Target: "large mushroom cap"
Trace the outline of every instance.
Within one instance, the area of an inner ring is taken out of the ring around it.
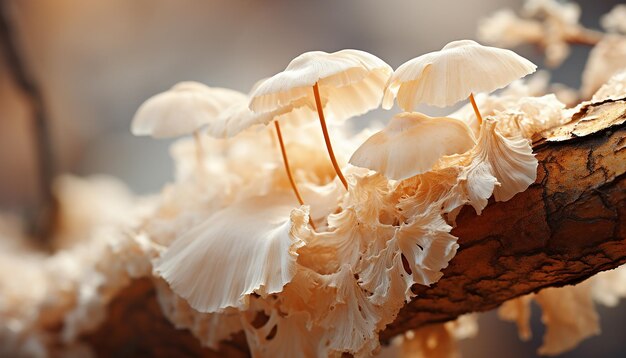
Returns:
[[[475,143],[471,130],[464,122],[447,117],[432,118],[420,113],[415,112],[411,113],[401,113],[392,118],[386,128],[370,137],[365,143],[358,148],[350,159],[350,163],[356,166],[368,168],[377,171],[390,179],[399,180],[406,179],[430,170],[433,166],[442,156],[466,152],[472,148]]]
[[[461,40],[449,43],[441,50],[423,55],[406,62],[397,69],[391,78],[385,92],[383,107],[390,109],[393,104],[393,99],[396,95],[399,106],[406,111],[412,111],[420,102],[441,107],[448,106],[467,98],[470,94],[478,92],[490,92],[503,87],[515,80],[534,72],[537,68],[533,63],[509,50],[484,46],[470,40]]]
[[[223,88],[209,87],[197,82],[181,82],[164,92],[150,98],[140,106],[132,121],[131,132],[136,136],[147,135],[157,138],[170,138],[189,134],[201,127],[217,119],[221,112],[233,103],[247,101],[247,96],[237,91]]]
[[[320,95],[326,113],[331,119],[340,120],[364,113],[379,106],[384,88],[392,72],[391,67],[379,58],[366,52],[357,50],[342,50],[334,53],[328,53],[320,51],[307,52],[293,59],[285,70],[264,81],[255,88],[251,94],[250,109],[258,113],[263,113],[306,106],[315,109],[315,102],[312,87],[318,82]]]

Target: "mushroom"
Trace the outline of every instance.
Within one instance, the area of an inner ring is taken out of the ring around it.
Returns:
[[[443,117],[433,118],[417,112],[404,112],[393,117],[386,128],[374,134],[361,145],[351,157],[349,162],[356,166],[368,168],[378,172],[393,180],[403,180],[430,170],[433,166],[442,156],[466,152],[474,146],[475,142],[471,129],[463,122],[456,119]]]
[[[248,106],[249,99],[246,95],[244,98],[233,103],[221,113],[217,120],[213,122],[208,126],[207,133],[212,136],[218,138],[226,138],[235,136],[248,128],[260,125],[267,125],[273,122],[277,139],[281,152],[284,168],[293,191],[300,205],[304,205],[304,201],[293,176],[290,166],[279,122],[280,119],[287,120],[291,122],[300,122],[313,115],[312,109],[308,107],[286,108],[281,108],[277,110],[263,113],[256,113],[250,110]],[[312,219],[310,217],[310,225],[314,230],[315,227]],[[262,81],[257,82],[253,87],[252,92]]]
[[[472,40],[460,40],[448,43],[442,50],[426,54],[413,59],[400,66],[394,73],[388,83],[383,101],[383,107],[388,109],[393,106],[393,98],[397,96],[398,105],[405,111],[412,111],[418,103],[424,103],[441,107],[450,106],[465,98],[469,97],[479,122],[483,121],[473,96],[473,92],[490,92],[506,86],[513,81],[534,72],[537,68],[533,63],[509,50],[491,47],[483,46]]]
[[[610,12],[602,16],[600,22],[603,28],[610,32],[626,34],[626,4],[616,4]]]
[[[196,145],[196,154],[199,168],[202,168],[203,158],[202,145],[199,132],[202,127],[216,120],[221,112],[234,102],[246,100],[246,96],[239,92],[224,88],[212,87],[196,82],[189,81],[178,83],[170,89],[154,96],[145,101],[138,109],[132,121],[131,132],[137,136],[150,136],[154,138],[171,138],[185,135],[193,134]]]
[[[282,196],[275,196],[254,197],[241,201],[215,213],[204,222],[181,236],[170,246],[156,263],[155,269],[170,285],[176,293],[186,299],[193,308],[201,312],[220,312],[228,307],[247,308],[249,296],[256,293],[264,297],[282,291],[284,285],[290,282],[296,270],[297,250],[304,245],[308,231],[306,224],[308,220],[308,210],[304,207],[293,209],[290,200]]]
[[[383,89],[392,72],[391,67],[374,55],[359,50],[343,50],[333,53],[319,51],[307,52],[293,59],[285,70],[262,82],[251,93],[250,109],[256,113],[264,113],[276,111],[287,111],[306,106],[317,110],[328,153],[336,173],[343,185],[347,190],[347,183],[335,158],[327,128],[325,114],[335,120],[341,120],[364,113],[379,106]]]

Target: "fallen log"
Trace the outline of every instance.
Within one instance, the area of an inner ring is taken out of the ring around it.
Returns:
[[[626,263],[626,124],[626,101],[619,100],[586,105],[572,117],[572,122],[546,134],[550,137],[536,142],[534,147],[539,164],[537,180],[530,188],[506,202],[491,202],[479,217],[468,206],[459,213],[453,234],[459,237],[459,251],[444,271],[443,279],[430,287],[416,286],[413,291],[419,295],[401,310],[396,320],[380,333],[383,343],[398,334],[431,323],[449,321],[465,313],[491,310],[507,300],[548,287],[556,287],[577,283],[601,271],[612,269]],[[182,355],[187,356],[248,356],[243,336],[237,336],[234,341],[224,343],[219,353],[202,348],[189,332],[177,330],[165,320],[156,303],[154,288],[148,279],[133,283],[111,303],[107,320],[98,330],[83,338],[104,356],[133,356],[137,354],[156,356]]]

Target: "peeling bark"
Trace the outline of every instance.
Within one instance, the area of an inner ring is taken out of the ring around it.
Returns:
[[[620,100],[584,110],[573,117],[579,121],[568,125],[570,131],[579,135],[557,141],[543,140],[535,145],[536,156],[539,161],[537,180],[530,188],[506,202],[490,203],[479,217],[469,206],[464,208],[457,218],[457,226],[452,232],[459,240],[460,248],[439,282],[429,287],[413,287],[417,297],[400,311],[397,318],[381,335],[381,339],[386,340],[409,329],[430,323],[448,321],[464,313],[491,310],[507,300],[548,287],[556,287],[577,283],[601,271],[614,268],[626,262],[626,127],[622,124],[626,116],[626,102]],[[599,120],[586,121],[599,113],[603,113]]]
[[[506,202],[491,202],[479,217],[469,206],[460,211],[453,234],[459,237],[460,250],[444,271],[443,279],[430,287],[414,286],[417,297],[400,311],[396,320],[381,333],[381,341],[387,341],[395,335],[430,323],[447,321],[465,313],[490,310],[507,300],[545,288],[577,283],[601,271],[614,268],[626,262],[626,100],[584,106],[572,117],[574,122],[545,134],[550,137],[535,143],[535,152],[539,161],[538,178],[529,189]],[[156,305],[153,287],[146,280],[132,284],[112,303],[107,322],[96,332],[85,338],[103,355],[127,356],[139,352],[160,356],[174,353],[184,356],[243,356],[248,355],[243,337],[237,337],[234,342],[225,343],[220,354],[204,349],[187,331],[178,331],[166,321]]]

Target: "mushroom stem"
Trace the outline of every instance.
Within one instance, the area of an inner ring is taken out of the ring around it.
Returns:
[[[483,120],[480,112],[474,98],[473,93],[470,93],[469,99],[472,105],[472,106],[477,118],[479,126],[482,124]]]
[[[284,167],[290,183],[293,191],[300,205],[304,205],[304,202],[300,194],[294,179],[291,172],[289,163],[280,127],[278,120],[275,120],[274,122],[276,133],[281,151]],[[309,224],[315,231],[316,229],[311,218],[309,216]]]
[[[198,169],[202,174],[204,171],[204,152],[202,142],[202,140],[200,136],[199,130],[195,130],[193,133],[194,140],[195,144],[196,154],[196,158]]]
[[[339,166],[336,160],[328,132],[321,102],[318,83],[316,82],[313,88],[317,111],[325,141],[326,145],[331,161],[336,173],[343,185],[346,190],[348,189],[347,181],[343,175]]]

